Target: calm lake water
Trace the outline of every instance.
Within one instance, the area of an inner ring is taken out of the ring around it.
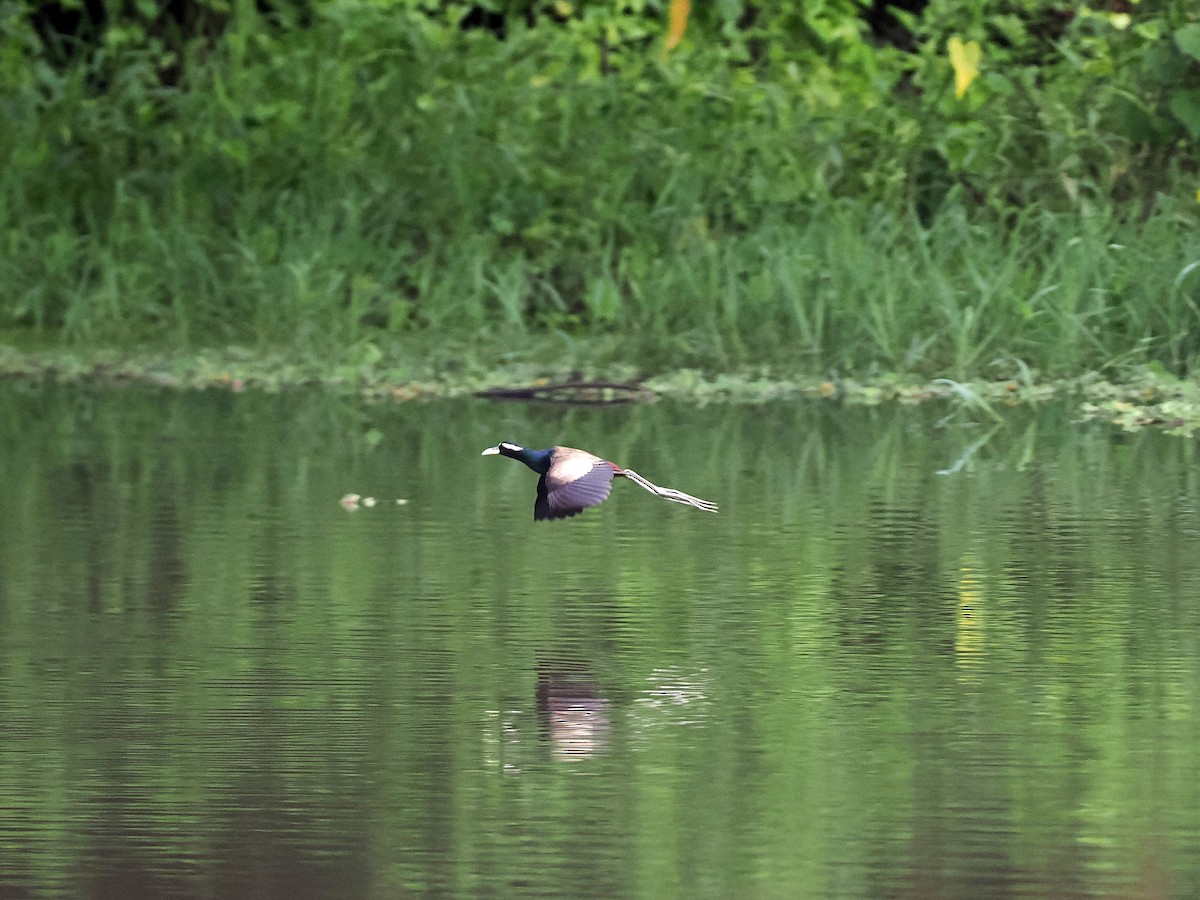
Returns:
[[[1075,423],[1069,406],[1009,410],[999,426],[937,406],[849,408],[828,402],[698,407],[666,403],[581,409],[468,401],[369,406],[320,394],[112,392],[0,382],[0,896],[801,898],[1194,897],[1200,894],[1200,486],[1194,441]],[[517,462],[478,454],[499,440],[587,447],[656,481],[721,503],[718,516],[662,501],[619,479],[608,502],[567,522],[532,522],[536,476]],[[350,513],[337,501],[351,491],[379,500]]]

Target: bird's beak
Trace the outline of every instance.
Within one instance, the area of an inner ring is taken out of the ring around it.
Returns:
[[[480,454],[484,456],[489,455],[500,455],[500,446],[494,446],[486,449]]]

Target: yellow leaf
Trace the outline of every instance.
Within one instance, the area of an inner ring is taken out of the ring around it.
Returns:
[[[963,42],[958,36],[950,38],[947,42],[947,50],[950,61],[955,74],[955,92],[958,99],[962,98],[970,85],[979,76],[982,53],[980,44],[976,41]]]
[[[573,14],[574,10],[573,5],[565,0],[558,0],[554,4],[554,11],[562,18],[568,18]]]
[[[680,43],[685,31],[690,10],[690,0],[671,0],[669,11],[669,27],[665,45],[666,51],[674,48]]]

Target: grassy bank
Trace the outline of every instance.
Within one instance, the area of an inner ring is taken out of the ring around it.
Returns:
[[[410,379],[503,366],[648,374],[695,368],[712,373],[762,369],[817,379],[854,377],[1055,378],[1156,363],[1175,375],[1190,372],[1200,344],[1195,145],[1182,126],[1137,124],[1169,100],[1167,85],[1146,85],[1135,53],[1175,46],[1170,35],[1192,24],[1155,12],[1161,34],[1151,39],[1097,17],[1061,34],[1071,51],[1023,61],[1012,43],[961,99],[955,96],[943,38],[974,27],[936,2],[913,30],[917,51],[878,45],[863,30],[807,42],[767,31],[759,58],[699,21],[682,51],[664,57],[652,26],[614,19],[599,44],[586,16],[511,27],[503,36],[429,16],[417,4],[346,1],[313,6],[311,21],[282,27],[240,7],[217,38],[169,46],[148,31],[66,59],[51,59],[31,27],[9,13],[1,58],[10,126],[0,137],[0,293],[9,343],[88,358],[138,347],[156,357],[233,346],[334,372],[358,366]],[[1186,86],[1200,63],[1176,48],[1175,87]]]
[[[816,377],[796,371],[757,366],[718,374],[690,368],[651,373],[628,366],[566,368],[559,364],[515,363],[494,358],[471,366],[434,358],[419,370],[382,357],[373,361],[359,357],[297,359],[294,355],[230,347],[181,353],[177,351],[45,349],[26,353],[0,344],[0,377],[37,382],[84,383],[107,389],[150,385],[170,390],[271,393],[310,388],[373,404],[424,401],[478,395],[501,401],[513,399],[569,405],[674,399],[702,405],[715,402],[754,404],[783,400],[804,400],[844,405],[943,403],[949,407],[948,420],[994,426],[1009,407],[1053,401],[1069,403],[1078,418],[1108,421],[1128,431],[1152,429],[1189,437],[1200,427],[1200,387],[1194,379],[1174,377],[1159,366],[1123,368],[1115,381],[1090,372],[1074,378],[1038,379],[1027,368],[1014,378],[959,381],[945,378],[929,379],[888,373],[873,377]],[[415,354],[399,353],[397,358],[411,359]]]

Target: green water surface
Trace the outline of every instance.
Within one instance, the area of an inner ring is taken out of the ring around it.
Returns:
[[[127,897],[1195,897],[1200,889],[1200,488],[1193,441],[1075,423],[1069,405],[1010,411],[998,427],[943,407],[844,408],[830,402],[701,407],[667,404],[574,408],[463,401],[366,406],[316,393],[106,391],[10,382],[0,389],[0,895]],[[620,480],[607,503],[567,522],[533,523],[535,475],[515,461],[478,454],[496,441],[583,446],[656,481],[719,502],[719,515],[664,502]],[[375,497],[375,507],[342,508],[346,493]]]

